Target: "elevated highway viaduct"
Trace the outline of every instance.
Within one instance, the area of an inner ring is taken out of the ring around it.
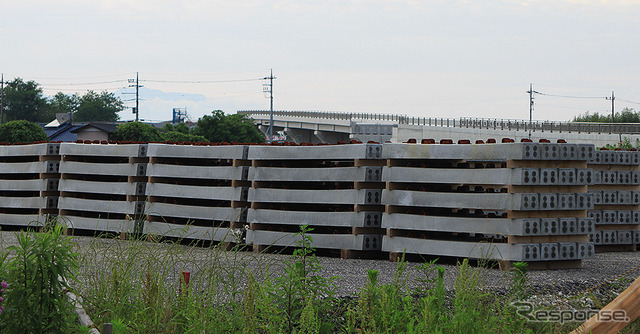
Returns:
[[[410,139],[451,139],[455,141],[463,139],[474,141],[479,140],[510,138],[520,141],[523,137],[534,140],[545,139],[555,141],[562,138],[568,142],[594,144],[598,147],[608,144],[615,144],[623,140],[628,140],[633,144],[640,144],[640,124],[630,123],[588,123],[545,121],[530,121],[501,119],[465,118],[454,119],[413,117],[404,115],[308,111],[273,111],[273,133],[280,136],[276,140],[315,143],[336,143],[340,141],[347,142],[351,140],[383,142],[404,142]],[[263,110],[243,110],[236,113],[250,116],[263,133],[267,134],[270,121],[270,112]]]

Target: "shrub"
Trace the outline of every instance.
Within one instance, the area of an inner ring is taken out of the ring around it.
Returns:
[[[203,136],[188,134],[176,131],[169,131],[167,132],[162,134],[164,141],[183,142],[208,142],[208,140]]]
[[[47,141],[48,137],[43,129],[38,124],[23,120],[18,120],[12,121],[0,125],[0,142],[17,143],[19,142],[24,143],[31,143],[39,141]]]
[[[158,129],[153,126],[149,124],[138,122],[130,122],[118,126],[115,131],[111,132],[110,138],[111,140],[120,141],[128,141],[151,142],[157,142],[164,141],[161,133]]]

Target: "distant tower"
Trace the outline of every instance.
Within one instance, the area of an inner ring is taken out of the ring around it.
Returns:
[[[173,108],[173,112],[172,123],[173,124],[183,123],[188,116],[187,115],[187,108],[185,107],[183,108]]]

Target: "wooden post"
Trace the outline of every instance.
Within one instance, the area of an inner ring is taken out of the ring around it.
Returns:
[[[595,334],[606,333],[617,333],[640,316],[640,277],[638,277],[631,285],[610,303],[593,316],[570,334],[589,333]],[[612,313],[621,311],[626,312],[627,321],[618,321],[611,318],[615,315]]]

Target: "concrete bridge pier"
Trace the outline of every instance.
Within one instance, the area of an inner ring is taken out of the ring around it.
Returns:
[[[350,138],[350,133],[344,133],[329,131],[316,130],[312,133],[317,137],[318,142],[322,143],[326,143],[333,144],[337,143],[338,141],[349,142]]]
[[[318,142],[314,135],[314,131],[305,129],[285,128],[284,131],[287,137],[287,141],[291,141],[297,143],[311,143],[316,144]]]

